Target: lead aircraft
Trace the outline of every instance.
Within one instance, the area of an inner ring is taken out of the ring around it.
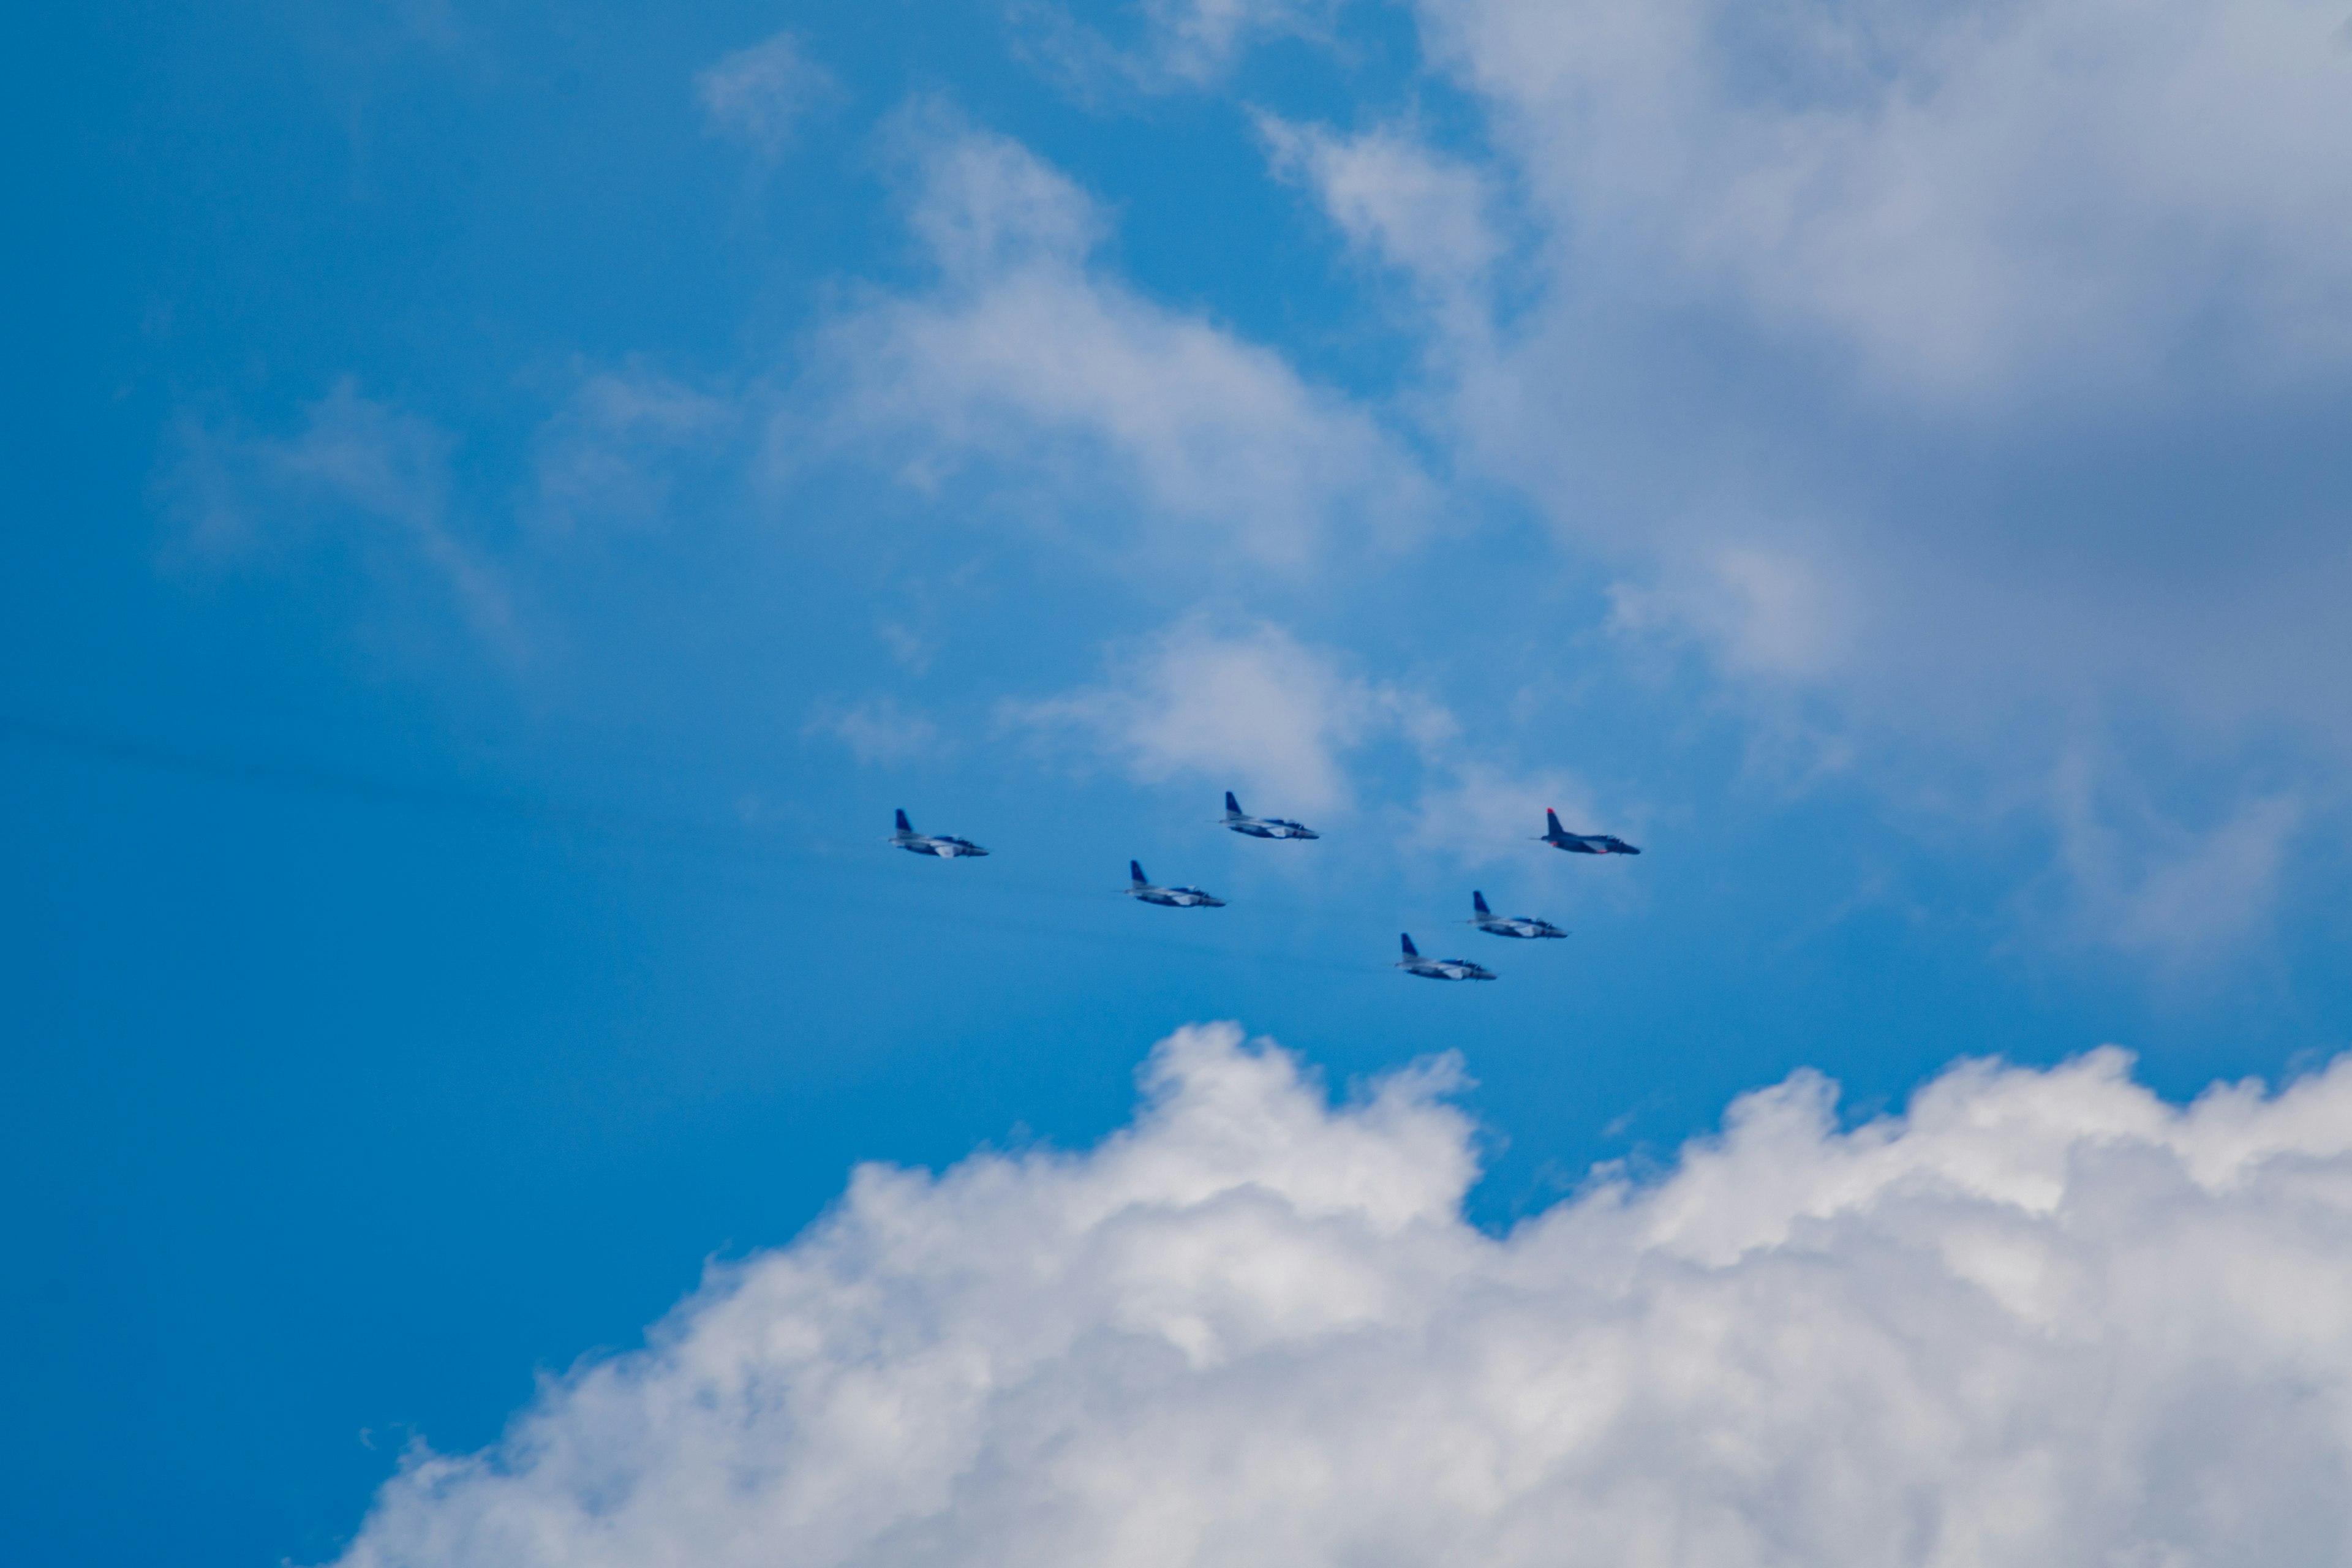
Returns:
[[[928,836],[917,833],[911,826],[907,813],[902,808],[896,810],[896,830],[887,843],[912,853],[947,858],[988,856],[989,850],[969,840],[950,835]]]
[[[1224,795],[1225,808],[1222,825],[1233,831],[1247,836],[1271,839],[1318,839],[1319,834],[1298,822],[1287,819],[1253,817],[1242,811],[1233,791],[1227,791]]]
[[[1549,807],[1546,813],[1548,830],[1539,839],[1557,848],[1572,853],[1599,855],[1616,854],[1639,855],[1643,851],[1612,834],[1581,835],[1568,832],[1562,826],[1554,809]]]
[[[1469,923],[1482,931],[1504,937],[1533,939],[1564,938],[1570,933],[1548,921],[1529,917],[1501,917],[1492,912],[1481,890],[1474,890],[1474,914]]]
[[[1432,959],[1421,955],[1408,933],[1401,933],[1402,958],[1395,966],[1412,975],[1445,981],[1480,980],[1490,981],[1498,978],[1494,973],[1473,962],[1460,959]]]
[[[1131,886],[1127,891],[1128,895],[1156,905],[1181,908],[1201,907],[1224,907],[1224,901],[1193,887],[1159,887],[1150,883],[1138,861],[1130,859]]]

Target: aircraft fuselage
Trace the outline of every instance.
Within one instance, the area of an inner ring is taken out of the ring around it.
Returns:
[[[1543,841],[1557,848],[1572,853],[1593,855],[1624,854],[1640,855],[1640,849],[1612,835],[1580,835],[1563,832],[1556,835],[1547,834]]]
[[[950,836],[914,836],[892,838],[893,846],[911,853],[945,858],[988,856],[989,851],[972,842]]]
[[[1531,919],[1506,917],[1487,917],[1474,920],[1473,923],[1478,930],[1499,936],[1525,939],[1542,939],[1563,938],[1569,933],[1547,921]]]
[[[1299,823],[1278,819],[1244,818],[1227,821],[1224,825],[1231,830],[1246,836],[1267,839],[1289,839],[1310,840],[1319,838],[1319,834]]]
[[[1426,978],[1448,981],[1480,980],[1490,981],[1498,978],[1494,973],[1470,961],[1416,958],[1402,962],[1398,966],[1410,974]]]
[[[1188,908],[1194,907],[1223,907],[1225,901],[1195,889],[1166,889],[1155,888],[1129,889],[1129,895],[1145,902],[1166,907]]]

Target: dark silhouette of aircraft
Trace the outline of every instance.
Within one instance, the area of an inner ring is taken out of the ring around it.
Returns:
[[[1433,959],[1422,956],[1407,932],[1401,935],[1402,958],[1395,966],[1412,975],[1438,980],[1452,981],[1475,980],[1489,981],[1498,978],[1494,973],[1473,962],[1460,959]]]
[[[1501,917],[1492,912],[1482,892],[1474,889],[1474,914],[1468,922],[1480,931],[1499,936],[1533,939],[1565,938],[1569,932],[1548,921],[1529,917]]]
[[[1640,855],[1641,849],[1612,835],[1603,834],[1584,835],[1568,832],[1562,826],[1554,809],[1546,808],[1548,832],[1540,837],[1540,840],[1564,851],[1574,853],[1598,855],[1617,854]]]
[[[1224,901],[1193,887],[1159,887],[1150,883],[1138,861],[1130,860],[1131,887],[1127,890],[1129,895],[1146,902],[1167,907],[1185,908],[1197,907],[1224,907]]]
[[[1234,793],[1229,790],[1224,795],[1225,812],[1221,824],[1232,831],[1247,836],[1270,839],[1318,839],[1320,834],[1294,820],[1276,818],[1260,818],[1248,816],[1240,809]]]
[[[896,830],[887,842],[893,846],[913,853],[948,858],[988,856],[989,850],[969,840],[950,835],[922,835],[913,830],[904,808],[896,811]]]

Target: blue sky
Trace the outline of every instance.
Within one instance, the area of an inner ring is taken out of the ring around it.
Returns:
[[[1865,1121],[1967,1056],[2047,1067],[2115,1042],[2161,1096],[2319,1068],[2352,1031],[2342,843],[2352,647],[2341,428],[2352,398],[2341,65],[2315,13],[2286,4],[1994,6],[1976,31],[1890,7],[1318,3],[475,7],[423,0],[191,12],[98,5],[33,23],[21,91],[0,742],[7,802],[8,1322],[22,1356],[0,1553],[19,1563],[331,1560],[414,1437],[447,1455],[489,1445],[544,1374],[630,1345],[720,1258],[789,1243],[868,1161],[945,1168],[982,1147],[1081,1149],[1128,1122],[1151,1045],[1185,1024],[1233,1018],[1346,1086],[1458,1050],[1485,1164],[1466,1212],[1496,1233],[1576,1193],[1597,1161],[1662,1171],[1742,1092],[1817,1068]],[[1400,928],[1503,971],[1496,986],[1421,986],[1386,970]],[[1528,842],[1546,805],[1646,846],[1640,860],[1572,860]],[[1455,927],[1473,889],[1576,932],[1531,952]],[[922,864],[879,846],[892,806],[992,847],[985,862]],[[1326,829],[1315,845],[1244,842],[1210,826],[1223,790]],[[1232,898],[1214,913],[1141,910],[1118,896],[1127,858]]]

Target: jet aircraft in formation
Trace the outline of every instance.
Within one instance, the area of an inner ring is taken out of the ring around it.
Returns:
[[[1234,832],[1261,839],[1319,839],[1319,834],[1298,822],[1287,819],[1255,817],[1243,813],[1232,790],[1224,794],[1225,812],[1221,825]]]
[[[990,851],[971,841],[953,835],[918,834],[902,807],[896,812],[896,831],[887,842],[908,852],[945,858],[987,856]],[[1395,966],[1414,976],[1450,981],[1497,979],[1497,974],[1469,960],[1428,958],[1419,953],[1409,933],[1401,933],[1402,958]],[[1488,934],[1522,939],[1564,938],[1570,933],[1548,921],[1531,917],[1496,916],[1480,890],[1473,890],[1474,913],[1468,923]],[[1129,895],[1147,903],[1177,908],[1225,908],[1225,901],[1196,888],[1152,885],[1138,861],[1131,859]],[[1320,835],[1295,820],[1253,817],[1243,812],[1234,793],[1227,791],[1222,826],[1246,836],[1272,839],[1317,839]],[[1570,853],[1640,855],[1641,849],[1611,834],[1573,834],[1564,829],[1554,808],[1546,809],[1547,830],[1539,841]]]
[[[1401,933],[1402,957],[1395,966],[1412,975],[1444,981],[1460,981],[1470,980],[1489,981],[1498,978],[1494,973],[1473,962],[1461,959],[1432,959],[1420,954],[1409,933]]]
[[[1530,917],[1504,917],[1494,914],[1481,891],[1474,890],[1474,913],[1468,923],[1479,930],[1494,935],[1515,938],[1536,939],[1565,938],[1569,933],[1550,922]]]
[[[1224,901],[1197,888],[1184,887],[1160,887],[1151,884],[1138,861],[1130,859],[1131,886],[1127,889],[1129,895],[1146,902],[1169,907],[1224,907]]]
[[[1546,816],[1548,830],[1539,840],[1566,852],[1598,855],[1617,854],[1638,855],[1643,852],[1639,848],[1612,835],[1603,834],[1580,835],[1564,830],[1554,809],[1547,808]]]
[[[896,811],[896,830],[888,841],[891,845],[912,853],[947,858],[988,856],[989,850],[969,840],[950,835],[924,836],[913,830],[904,808]]]

